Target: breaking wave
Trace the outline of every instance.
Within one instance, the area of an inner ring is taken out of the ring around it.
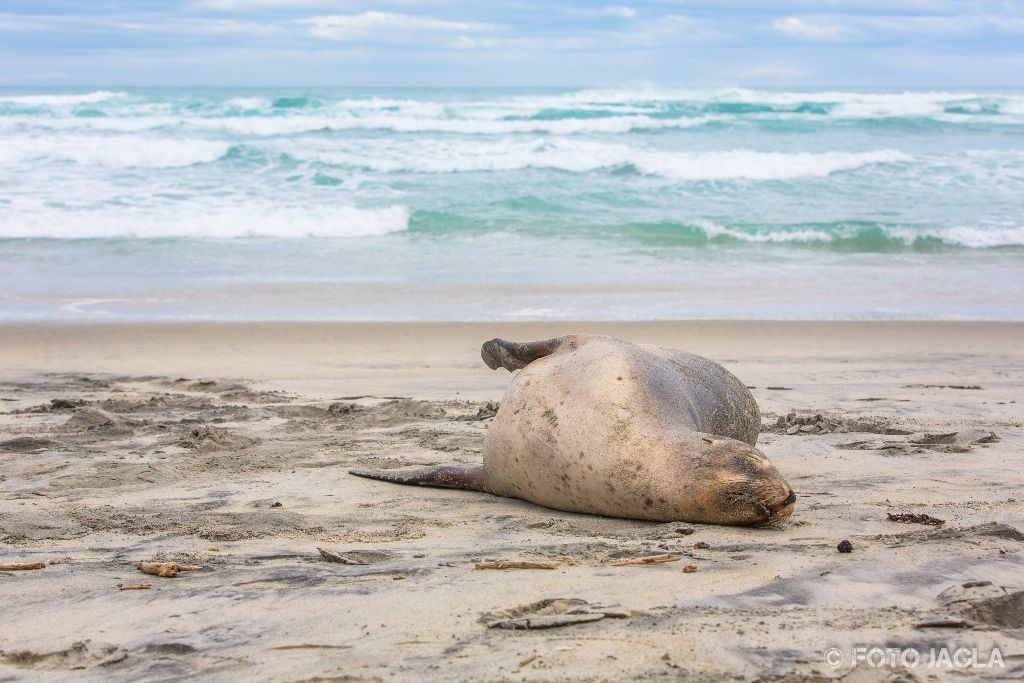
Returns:
[[[911,156],[895,150],[879,150],[864,152],[764,152],[744,149],[701,152],[673,152],[644,149],[621,144],[576,140],[557,141],[504,141],[499,143],[467,144],[432,141],[398,147],[365,144],[345,149],[326,147],[307,149],[289,147],[289,153],[298,158],[382,172],[452,173],[486,171],[511,171],[532,168],[544,168],[579,173],[600,170],[633,172],[676,180],[728,180],[732,179],[775,180],[805,177],[818,177],[871,165],[913,161]]]
[[[137,137],[124,138],[72,136],[46,136],[42,137],[15,137],[7,139],[4,146],[0,148],[0,164],[30,163],[42,160],[65,161],[83,165],[123,168],[145,168],[160,169],[186,167],[197,164],[214,162],[227,154],[231,148],[228,143],[218,141]]]

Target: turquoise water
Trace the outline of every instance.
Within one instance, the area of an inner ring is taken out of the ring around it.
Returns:
[[[1023,318],[1024,309],[1024,93],[987,91],[808,92],[650,88],[603,90],[261,89],[0,91],[0,319],[463,319],[728,317],[789,318]]]

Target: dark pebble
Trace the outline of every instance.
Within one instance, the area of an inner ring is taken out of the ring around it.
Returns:
[[[842,540],[837,546],[838,552],[843,553],[848,553],[852,552],[853,548],[852,543],[848,540]]]

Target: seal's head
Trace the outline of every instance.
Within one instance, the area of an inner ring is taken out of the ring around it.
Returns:
[[[760,451],[745,443],[730,439],[716,439],[709,450],[713,451],[705,461],[708,465],[711,485],[702,499],[705,507],[712,512],[715,523],[745,526],[763,526],[781,523],[794,511],[796,496],[792,489],[775,468]]]

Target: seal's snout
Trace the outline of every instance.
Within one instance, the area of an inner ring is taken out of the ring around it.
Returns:
[[[769,518],[768,523],[777,523],[782,521],[789,517],[795,508],[795,503],[797,499],[795,492],[791,488],[787,486],[788,495],[780,502],[773,506],[769,506]]]
[[[722,440],[717,455],[720,461],[713,481],[720,486],[719,509],[720,517],[729,519],[726,523],[747,526],[761,526],[778,524],[790,516],[795,508],[796,496],[792,488],[782,477],[773,465],[758,451],[748,445],[731,440]]]

